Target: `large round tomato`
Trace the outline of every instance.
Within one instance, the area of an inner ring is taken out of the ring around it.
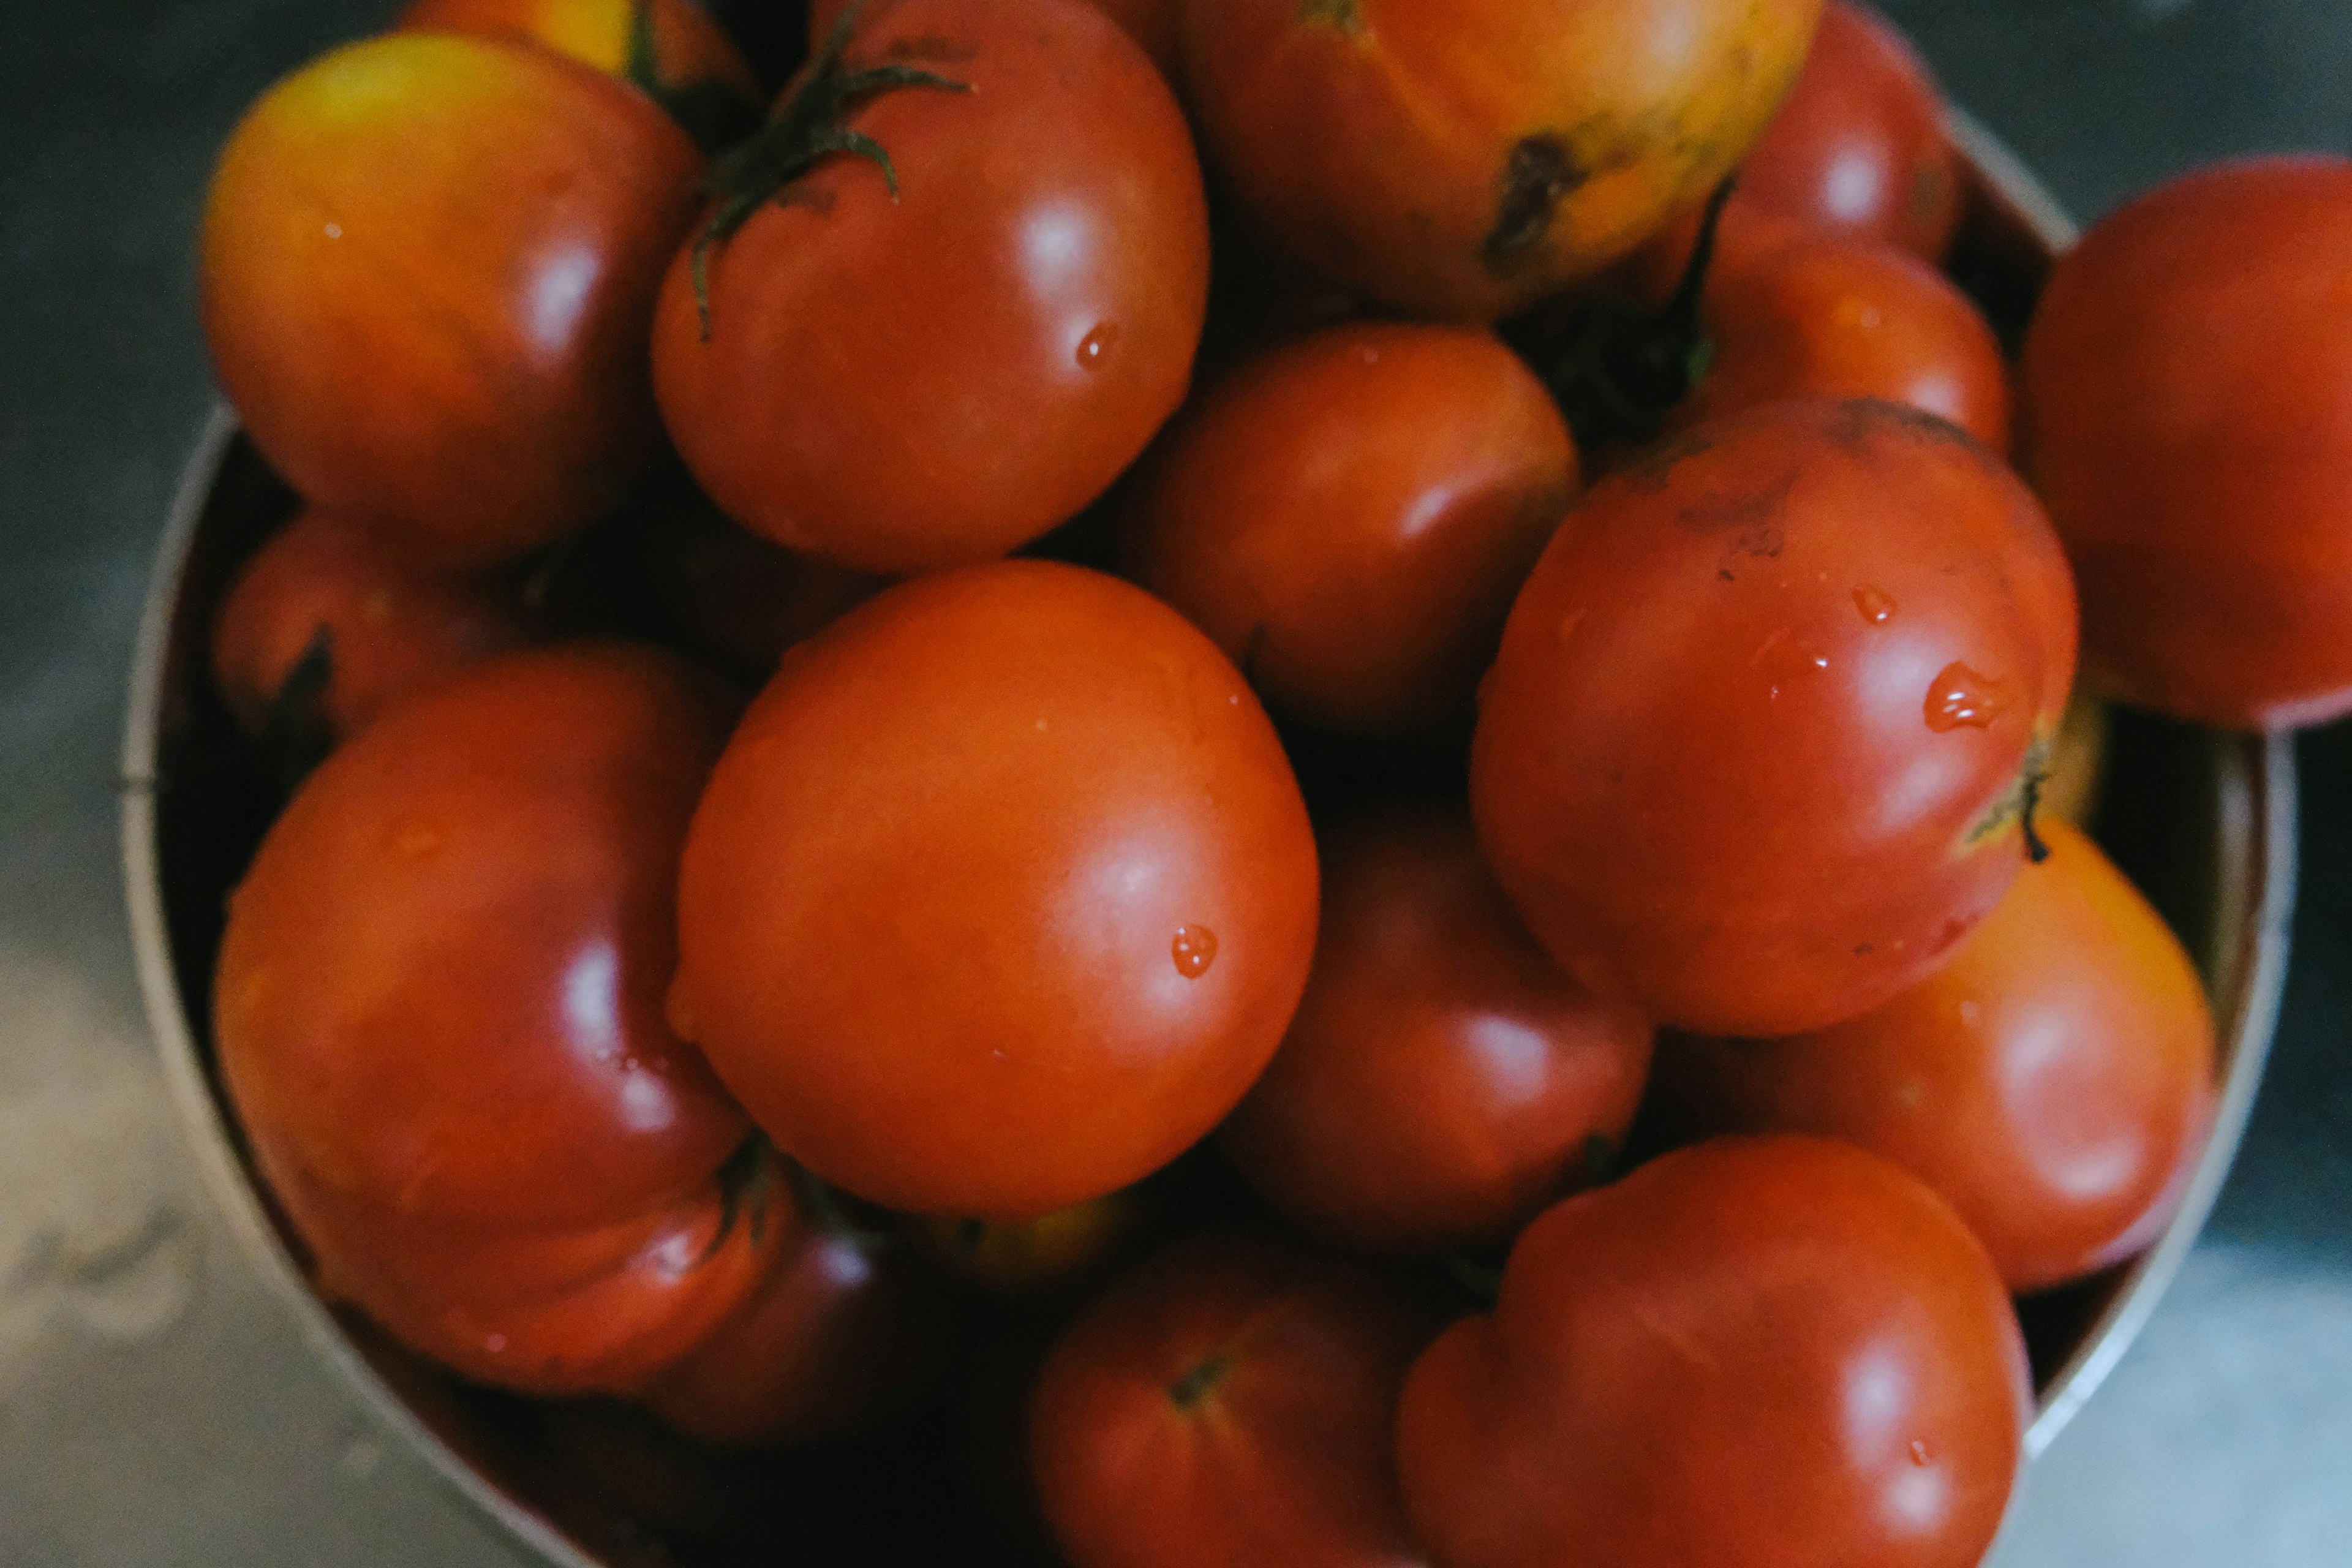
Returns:
[[[1180,64],[1181,6],[1179,0],[1087,0],[1096,7],[1119,24],[1172,81]],[[809,5],[808,41],[812,52],[822,48],[832,30],[849,5],[852,0],[815,0]],[[877,0],[865,0],[870,7]]]
[[[612,504],[659,442],[645,354],[660,278],[690,221],[701,161],[690,142],[647,97],[549,50],[497,38],[402,33],[339,49],[278,84],[251,110],[221,156],[205,214],[201,277],[204,321],[219,378],[265,456],[310,501],[364,520],[409,552],[455,564],[488,563],[546,542]]]
[[[681,454],[724,511],[783,545],[866,571],[903,574],[1002,555],[1071,517],[1107,489],[1183,399],[1207,305],[1206,204],[1186,124],[1169,89],[1132,39],[1081,0],[895,0],[860,21],[846,66],[917,67],[968,87],[913,86],[863,100],[845,123],[888,153],[898,193],[872,160],[841,155],[823,161],[709,251],[706,320],[690,246],[669,275],[656,324],[655,373],[663,412]]]
[[[641,6],[650,33],[652,77],[659,88],[674,91],[712,82],[751,101],[760,95],[755,78],[723,30],[692,0],[412,0],[397,24],[403,30],[514,35],[531,39],[612,76],[627,79],[632,71],[634,37]]]
[[[1511,1252],[1496,1313],[1455,1325],[1413,1364],[1399,1407],[1402,1486],[1417,1538],[1446,1568],[1550,1568],[1564,1563],[1610,1563],[1614,1568],[1779,1568],[1787,1564],[1870,1564],[1874,1568],[1976,1568],[1999,1527],[2016,1471],[2029,1397],[2023,1341],[2000,1281],[1980,1247],[1937,1196],[1895,1166],[1838,1142],[1785,1138],[1728,1140],[1664,1156],[1612,1186],[1566,1200],[1528,1228]]]
[[[1515,607],[1484,690],[1472,761],[1471,800],[1481,841],[1512,901],[1555,960],[1601,994],[1632,999],[1661,1022],[1711,1034],[1774,1035],[1834,1023],[1883,1001],[1931,969],[1992,906],[2027,858],[2020,826],[2066,700],[2074,660],[2074,605],[2066,564],[2039,504],[1998,459],[1940,419],[1885,403],[1776,404],[1701,427],[1596,487],[1559,531]]]
[[[1208,149],[1254,216],[1290,251],[1334,278],[1419,314],[1488,321],[1597,272],[1642,244],[1674,210],[1701,197],[1740,159],[1798,74],[1822,0],[1484,0],[1449,6],[1402,0],[1198,0],[1185,8],[1186,82]]]
[[[2137,891],[2077,829],[2055,821],[2047,826],[2051,858],[2023,873],[2007,897],[1937,973],[1862,1017],[1816,1033],[1777,1041],[1675,1041],[1661,1054],[1662,1089],[1709,1131],[1807,1132],[1848,1140],[1906,1166],[1946,1197],[1985,1245],[2012,1291],[2036,1290],[2089,1274],[2140,1248],[2166,1219],[2200,1149],[2213,1107],[2214,1035],[2199,977],[2178,942]]]
[[[2021,367],[2021,458],[2047,502],[2081,578],[2086,674],[2135,702],[2208,724],[2272,728],[2318,722],[2352,710],[2352,531],[2345,527],[2345,498],[2352,492],[2352,310],[2342,258],[2352,251],[2352,161],[2311,155],[2227,164],[2188,175],[2108,217],[2057,266],[2030,330]]]
[[[1276,707],[1328,728],[1391,732],[1427,728],[1467,713],[1475,683],[1491,660],[1509,603],[1570,502],[1579,477],[1574,444],[1542,384],[1490,333],[1466,329],[1371,322],[1334,328],[1265,353],[1217,384],[1171,432],[1140,483],[1127,543],[1134,576],[1207,630]]]
[[[1141,590],[1078,568],[1024,560],[928,577],[888,590],[794,650],[739,728],[694,819],[679,889],[681,963],[672,1015],[782,1149],[827,1181],[898,1209],[990,1218],[1024,1218],[1111,1192],[1155,1170],[1209,1131],[1258,1077],[1295,1009],[1316,939],[1317,858],[1302,802],[1277,739],[1238,673],[1203,636]]]
[[[1040,1499],[1054,1534],[1075,1568],[1195,1568],[1203,1563],[1297,1564],[1298,1568],[1403,1568],[1422,1561],[1407,1538],[1396,1486],[1391,1432],[1399,1385],[1428,1328],[1378,1277],[1252,1238],[1213,1235],[1172,1249],[1118,1284],[1066,1330],[1046,1360],[1030,1405],[1030,1445]]]
[[[1281,1051],[1221,1134],[1227,1150],[1269,1200],[1321,1237],[1367,1250],[1422,1250],[1503,1241],[1553,1199],[1587,1181],[1596,1139],[1613,1151],[1632,1121],[1647,1074],[1653,1029],[1627,1007],[1601,1003],[1559,970],[1525,932],[1485,865],[1466,819],[1427,811],[1371,818],[1339,834],[1328,847],[1320,937],[1307,992]]]

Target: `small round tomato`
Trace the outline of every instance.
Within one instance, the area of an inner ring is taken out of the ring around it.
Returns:
[[[1333,278],[1413,312],[1449,320],[1490,321],[1599,271],[1641,245],[1673,212],[1713,188],[1759,132],[1800,68],[1822,0],[1655,0],[1638,5],[1587,0],[1490,0],[1439,6],[1392,0],[1200,0],[1185,8],[1186,84],[1209,151],[1253,216],[1293,254]]]
[[[650,31],[650,66],[656,85],[673,91],[712,82],[750,101],[759,99],[757,79],[723,30],[692,0],[412,0],[396,25],[403,30],[512,35],[530,39],[611,76],[630,79],[639,8]]]
[[[1447,1568],[1537,1568],[1583,1561],[1625,1568],[1847,1563],[1885,1568],[1975,1568],[1996,1534],[2016,1472],[2030,1396],[2023,1340],[2001,1283],[1981,1248],[1940,1198],[1895,1166],[1847,1145],[1795,1137],[1717,1142],[1659,1158],[1612,1186],[1563,1201],[1524,1232],[1508,1258],[1496,1313],[1457,1323],[1413,1364],[1398,1411],[1402,1483],[1416,1538]]]
[[[1131,1188],[1041,1215],[1032,1220],[1010,1223],[930,1216],[918,1221],[914,1235],[925,1250],[958,1277],[998,1296],[1037,1296],[1064,1291],[1099,1273],[1136,1228],[1144,1208],[1140,1195]]]
[[[1770,1042],[1675,1040],[1661,1054],[1661,1089],[1706,1131],[1801,1131],[1851,1142],[1904,1165],[1945,1196],[1984,1244],[2011,1291],[2040,1290],[2096,1271],[2142,1248],[2167,1219],[2200,1150],[2214,1108],[2214,1032],[2198,974],[2177,940],[2136,889],[2078,830],[2054,820],[2046,828],[2050,858],[2026,873],[1938,973],[1863,1016],[1816,1033]]]
[[[1087,0],[1129,34],[1172,82],[1180,62],[1181,6],[1178,0]],[[850,4],[850,0],[814,0],[809,7],[808,41],[813,52],[822,49],[832,30]]]
[[[1963,192],[1959,162],[1946,132],[1946,107],[1931,73],[1899,30],[1878,13],[1853,0],[1828,0],[1806,64],[1781,109],[1740,167],[1738,201],[1860,238],[1895,246],[1932,264],[1942,260],[1960,219]]]
[[[1662,1023],[1711,1034],[1774,1036],[1841,1021],[1885,1000],[1930,970],[1992,906],[2027,858],[2021,826],[2073,679],[2075,610],[2065,560],[2037,502],[2000,460],[1940,419],[1885,403],[1775,404],[1700,427],[1598,485],[1560,528],[1516,605],[1483,696],[1472,755],[1471,800],[1481,843],[1518,911],[1554,959],[1601,994],[1630,999]]]
[[[1256,1079],[1290,1021],[1314,947],[1317,894],[1315,846],[1296,783],[1272,727],[1230,661],[1177,614],[1129,584],[1072,566],[1021,560],[919,579],[888,590],[793,651],[736,732],[693,821],[678,895],[681,965],[672,1013],[781,1148],[829,1183],[908,1212],[1018,1220],[1108,1194],[1157,1169],[1208,1131]]]
[[[265,458],[311,502],[362,520],[412,553],[450,564],[484,564],[545,542],[610,506],[658,446],[645,352],[662,273],[691,221],[700,158],[685,134],[646,97],[551,51],[510,40],[404,33],[356,44],[330,54],[273,88],[246,117],[222,155],[205,212],[201,278],[204,322],[220,380]]]
[[[1631,1009],[1597,1001],[1550,963],[1520,925],[1483,860],[1466,819],[1430,809],[1355,823],[1328,845],[1321,932],[1307,991],[1281,1051],[1221,1133],[1226,1150],[1272,1204],[1319,1236],[1362,1250],[1416,1251],[1500,1242],[1564,1192],[1583,1184],[1595,1163],[1594,1140],[1612,1151],[1622,1142],[1641,1097],[1652,1047],[1652,1026]]]
[[[1127,542],[1131,574],[1207,631],[1276,708],[1326,728],[1390,733],[1431,728],[1467,713],[1474,685],[1491,660],[1510,601],[1572,498],[1579,476],[1574,443],[1541,383],[1499,341],[1482,330],[1366,322],[1334,328],[1261,354],[1210,390],[1171,431],[1139,482]]]
[[[2352,312],[2342,258],[2352,250],[2352,160],[2312,156],[2266,158],[2198,171],[2136,201],[2097,226],[2054,269],[2029,331],[2021,366],[2021,452],[2081,576],[2086,674],[2128,700],[2187,720],[2228,727],[2276,728],[2320,722],[2352,710],[2352,532],[2344,526],[2345,498],[2352,492]]]
[[[1039,1493],[1050,1528],[1074,1568],[1194,1568],[1202,1563],[1297,1563],[1302,1568],[1399,1568],[1421,1561],[1404,1531],[1391,1439],[1399,1386],[1429,1327],[1376,1276],[1249,1237],[1213,1235],[1176,1247],[1119,1282],[1066,1330],[1046,1360],[1030,1404],[1030,1446]]]
[[[302,719],[318,718],[333,739],[351,736],[391,705],[437,687],[482,658],[521,644],[525,635],[513,597],[487,578],[426,570],[383,544],[372,531],[312,508],[271,540],[238,572],[215,620],[211,652],[215,684],[240,726],[256,737],[264,734],[286,700],[303,704]],[[308,689],[289,689],[299,670]]]
[[[1183,399],[1206,309],[1208,232],[1201,175],[1181,111],[1138,45],[1080,0],[898,0],[861,19],[846,61],[805,75],[795,91],[821,99],[842,70],[920,68],[954,84],[908,86],[858,100],[844,123],[887,152],[888,165],[854,156],[825,157],[773,199],[755,183],[761,154],[732,155],[717,171],[717,226],[678,257],[664,290],[656,331],[654,375],[677,449],[719,506],[750,529],[791,548],[865,571],[898,574],[982,561],[1013,550],[1073,516],[1105,490]],[[795,115],[772,121],[774,135],[795,134]]]

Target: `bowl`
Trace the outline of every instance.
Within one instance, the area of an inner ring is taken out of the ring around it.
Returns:
[[[122,769],[122,837],[129,907],[143,995],[170,1089],[213,1200],[252,1266],[297,1319],[316,1351],[393,1440],[414,1447],[440,1479],[533,1556],[565,1568],[671,1560],[644,1555],[650,1544],[602,1492],[566,1472],[531,1442],[518,1400],[462,1385],[328,1306],[311,1291],[299,1248],[257,1179],[218,1074],[208,1036],[210,974],[225,920],[225,900],[266,827],[274,804],[250,751],[211,691],[205,674],[206,631],[230,575],[274,529],[291,516],[294,498],[240,436],[226,409],[214,413],[187,468],[163,536],[135,660]],[[2212,732],[2120,710],[2114,717],[2095,835],[2141,887],[2200,961],[2220,1032],[2220,1109],[2176,1215],[2146,1254],[2098,1277],[2020,1304],[2033,1357],[2039,1406],[2025,1442],[2029,1457],[2043,1452],[2127,1350],[2186,1257],[2228,1172],[2260,1081],[2285,973],[2295,864],[2295,773],[2287,738]],[[1969,209],[1949,268],[2013,344],[2055,256],[2072,244],[2075,226],[1996,138],[1962,115],[1951,127],[1969,173]],[[780,1462],[776,1507],[788,1507],[795,1472],[814,1467]],[[838,1488],[838,1464],[824,1482],[799,1476],[802,1488]]]

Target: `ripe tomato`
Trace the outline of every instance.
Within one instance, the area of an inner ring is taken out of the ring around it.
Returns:
[[[1176,79],[1181,58],[1181,6],[1178,0],[1087,0],[1097,8],[1116,22],[1134,38],[1171,82]],[[814,0],[809,8],[808,40],[812,52],[821,49],[850,0]],[[866,0],[870,7],[877,0]]]
[[[1046,1360],[1031,1402],[1031,1453],[1046,1520],[1074,1568],[1194,1568],[1202,1563],[1288,1563],[1303,1568],[1407,1568],[1422,1560],[1408,1540],[1397,1492],[1391,1432],[1399,1384],[1428,1327],[1375,1276],[1248,1237],[1212,1235],[1172,1249],[1118,1284],[1067,1329]]]
[[[1899,29],[1868,6],[1847,0],[1828,0],[1805,67],[1781,109],[1741,165],[1738,203],[1778,212],[1858,238],[1895,245],[1931,263],[1941,261],[1959,222],[1963,195],[1959,163],[1947,134],[1945,104],[1933,77]]]
[[[1465,321],[1490,321],[1616,262],[1723,177],[1761,130],[1800,68],[1822,0],[1507,0],[1440,6],[1387,0],[1196,0],[1184,17],[1188,91],[1210,153],[1250,212],[1293,253],[1330,276],[1415,313]]]
[[[2019,826],[2072,683],[2075,612],[2066,564],[2036,501],[2000,461],[1942,421],[1891,404],[1776,404],[1701,427],[1597,486],[1557,533],[1515,607],[1481,700],[1470,791],[1479,837],[1511,900],[1553,958],[1599,993],[1630,998],[1662,1023],[1713,1034],[1773,1035],[1824,1026],[1872,1007],[1926,973],[1991,907],[2027,858]]]
[[[916,580],[886,592],[795,649],[740,727],[695,816],[679,889],[680,968],[672,1013],[781,1148],[827,1181],[892,1208],[1016,1220],[1104,1194],[1151,1173],[1208,1131],[1256,1079],[1289,1022],[1315,945],[1315,847],[1294,778],[1272,729],[1239,675],[1206,638],[1141,590],[1072,566],[1023,560]]]
[[[306,511],[255,554],[235,579],[215,619],[211,651],[215,684],[240,725],[254,736],[264,734],[282,700],[303,701],[335,738],[351,736],[391,705],[442,685],[479,659],[520,645],[525,635],[513,597],[487,578],[421,569],[359,526],[315,509]],[[298,671],[317,682],[315,692],[288,690]]]
[[[516,36],[530,39],[611,76],[629,79],[636,11],[644,5],[650,27],[655,79],[662,88],[675,90],[714,82],[750,101],[760,96],[757,80],[723,30],[690,0],[413,0],[396,24],[402,29]]]
[[[1675,1040],[1661,1054],[1661,1088],[1706,1131],[1796,1131],[1845,1139],[1905,1166],[1945,1196],[1984,1244],[2011,1291],[2032,1291],[2093,1273],[2142,1248],[2166,1220],[2200,1147],[2213,1110],[2214,1032],[2196,969],[2155,911],[2080,831],[2055,820],[2046,829],[2052,858],[2025,874],[1938,973],[1858,1019],[1811,1034],[1770,1042]]]
[[[1630,1126],[1647,1074],[1653,1029],[1628,1008],[1599,1002],[1553,965],[1524,931],[1482,859],[1466,819],[1427,809],[1361,821],[1328,844],[1320,936],[1307,990],[1280,1052],[1221,1134],[1227,1150],[1268,1200],[1318,1236],[1359,1249],[1409,1252],[1504,1241],[1538,1211],[1588,1179],[1595,1138],[1613,1149]]]
[[[1541,383],[1489,332],[1388,322],[1335,327],[1260,355],[1210,390],[1171,433],[1140,484],[1127,540],[1133,575],[1210,634],[1276,707],[1324,727],[1391,733],[1429,728],[1467,713],[1475,683],[1491,660],[1510,601],[1572,498],[1579,474],[1573,441]]]
[[[1006,1223],[929,1216],[916,1222],[915,1237],[927,1252],[955,1275],[993,1294],[1013,1297],[1048,1295],[1067,1289],[1099,1273],[1135,1230],[1145,1209],[1139,1194],[1130,1188],[1024,1221]]]
[[[696,1051],[670,1034],[661,1008],[675,961],[674,889],[679,847],[728,718],[712,689],[669,656],[629,647],[583,645],[505,656],[391,711],[326,761],[276,822],[231,901],[215,993],[220,1064],[247,1133],[272,1169],[294,1167],[331,1196],[419,1221],[548,1230],[612,1226],[672,1205],[703,1186],[751,1129]]]
[[[659,279],[690,220],[701,161],[688,139],[646,98],[556,54],[509,40],[407,33],[359,43],[330,54],[272,89],[247,116],[222,155],[206,209],[201,275],[204,321],[220,380],[264,456],[309,500],[376,526],[390,543],[448,564],[484,564],[549,541],[612,504],[659,441],[644,356]]]
[[[1080,0],[898,0],[862,20],[851,48],[854,64],[936,69],[971,90],[917,85],[863,100],[845,123],[888,152],[898,194],[872,161],[833,156],[758,207],[708,257],[708,335],[696,295],[696,245],[678,257],[665,287],[656,330],[655,374],[663,411],[680,452],[719,506],[758,534],[846,566],[878,573],[910,573],[999,556],[1071,517],[1107,489],[1183,399],[1205,312],[1208,248],[1205,200],[1183,115],[1135,43]]]
[[[1870,1563],[1875,1568],[1975,1568],[1996,1533],[2016,1471],[2029,1397],[2024,1344],[2004,1290],[1982,1250],[1939,1198],[1894,1165],[1843,1144],[1801,1138],[1727,1140],[1664,1156],[1612,1186],[1563,1201],[1524,1232],[1507,1262],[1496,1312],[1455,1325],[1413,1364],[1402,1397],[1397,1434],[1402,1488],[1416,1536],[1446,1568],[1538,1568],[1584,1561],[1626,1568],[1777,1568],[1782,1564]]]
[[[2352,160],[2312,156],[2268,158],[2204,169],[2138,200],[2100,224],[2055,268],[2029,331],[2021,367],[2021,451],[2080,573],[2086,669],[2093,679],[2133,701],[2185,719],[2223,726],[2277,728],[2323,721],[2352,710],[2352,533],[2343,526],[2344,498],[2352,491],[2352,321],[2341,258],[2352,246]]]

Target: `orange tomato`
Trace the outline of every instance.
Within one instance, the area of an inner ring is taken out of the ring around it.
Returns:
[[[527,37],[613,77],[628,78],[636,9],[648,0],[413,0],[395,25],[402,30],[517,35]],[[651,0],[648,6],[656,82],[673,90],[708,82],[719,83],[749,101],[761,97],[757,79],[723,30],[693,0]]]

